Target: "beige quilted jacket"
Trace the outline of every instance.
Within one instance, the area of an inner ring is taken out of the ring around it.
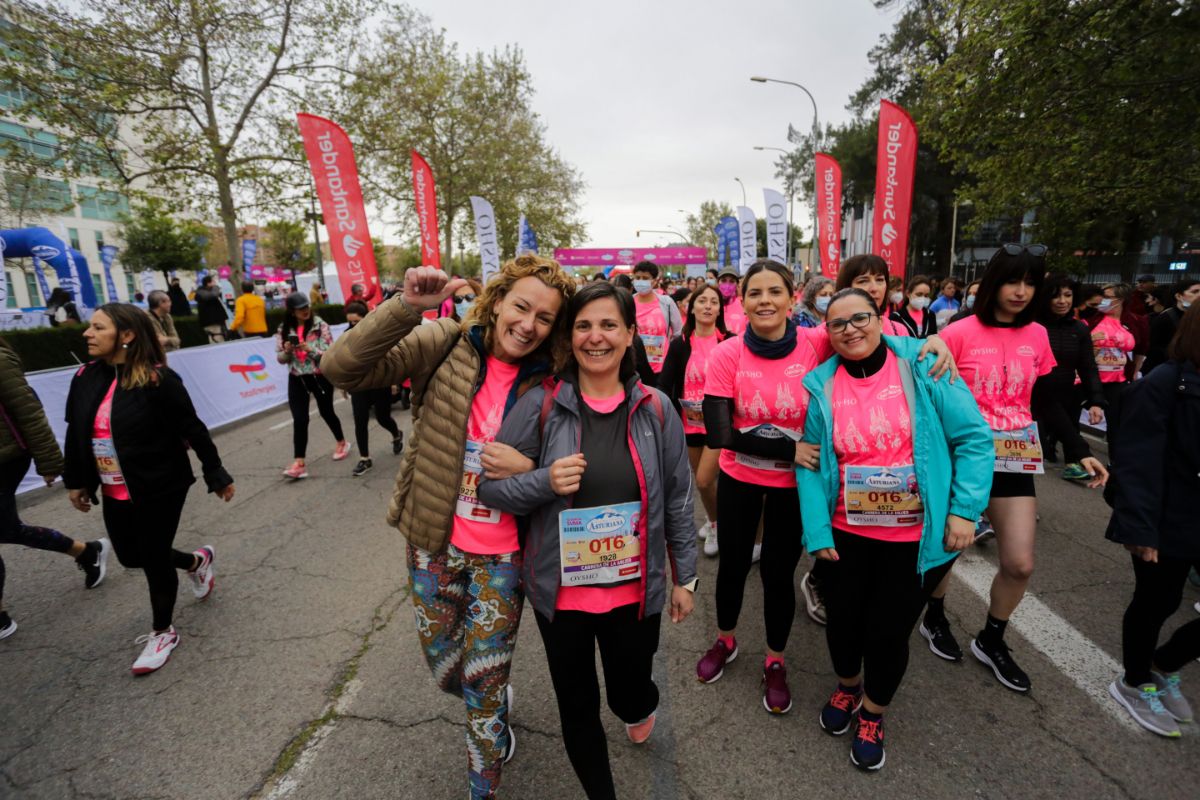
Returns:
[[[407,442],[387,516],[388,523],[398,528],[411,544],[429,552],[440,552],[448,539],[461,478],[468,419],[481,366],[480,353],[452,319],[442,318],[431,324],[422,324],[420,316],[397,296],[385,302],[335,341],[322,357],[321,371],[335,386],[350,391],[391,386],[412,379],[412,433]]]

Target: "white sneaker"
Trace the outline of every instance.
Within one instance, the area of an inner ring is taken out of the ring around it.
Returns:
[[[752,555],[752,564],[760,562],[762,546],[761,543],[755,543],[753,548]]]
[[[200,565],[194,570],[188,573],[192,581],[194,594],[200,600],[206,599],[213,590],[215,582],[215,574],[214,563],[215,555],[213,547],[205,545],[192,552],[194,556],[200,557]]]
[[[178,644],[180,639],[173,626],[160,633],[154,632],[137,638],[136,643],[145,645],[141,654],[132,665],[132,674],[137,675],[144,675],[155,671],[162,667],[169,659],[171,653]]]
[[[712,524],[710,520],[704,524],[697,532],[697,537],[705,542],[712,532]]]
[[[706,557],[715,557],[718,553],[718,544],[717,523],[712,521],[709,533],[705,540],[703,547],[703,552]]]
[[[514,730],[511,724],[514,692],[511,683],[506,686],[506,705],[505,724],[508,736],[508,744],[503,756],[503,763],[507,764],[512,760],[515,755],[516,749],[516,739]]]
[[[5,613],[0,613],[0,615],[5,621],[0,624],[0,640],[4,639],[15,633],[18,627],[16,621],[12,619]]]

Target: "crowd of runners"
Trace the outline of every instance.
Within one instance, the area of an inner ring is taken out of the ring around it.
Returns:
[[[372,467],[367,431],[372,414],[403,457],[386,516],[404,537],[419,640],[438,689],[463,698],[469,795],[496,797],[504,764],[516,753],[509,674],[524,604],[528,602],[545,648],[566,754],[588,798],[616,797],[601,713],[599,653],[607,704],[636,746],[652,738],[660,700],[652,669],[664,616],[679,624],[692,613],[697,591],[715,596],[717,629],[694,674],[716,694],[727,669],[761,669],[761,706],[772,715],[793,710],[786,646],[799,603],[824,630],[836,681],[824,706],[806,710],[828,735],[849,737],[849,761],[868,772],[884,767],[886,711],[902,686],[914,627],[942,660],[965,658],[945,611],[956,557],[974,542],[994,536],[999,559],[986,614],[971,633],[967,650],[1006,689],[1025,694],[1032,686],[1005,634],[1032,578],[1038,519],[1034,477],[1062,450],[1063,478],[1100,491],[1113,510],[1106,536],[1130,552],[1135,589],[1123,621],[1123,670],[1108,691],[1141,726],[1173,738],[1194,717],[1181,687],[1181,668],[1200,656],[1200,618],[1160,636],[1200,558],[1200,522],[1190,508],[1200,482],[1200,284],[1081,287],[1066,276],[1046,273],[1044,246],[1001,246],[976,282],[893,277],[877,255],[846,259],[834,280],[815,276],[797,287],[791,269],[767,259],[675,283],[646,261],[625,275],[575,279],[552,260],[529,253],[506,263],[486,285],[426,266],[409,269],[401,288],[371,311],[357,298],[345,306],[350,328],[336,339],[302,292],[291,293],[274,342],[279,361],[287,366],[295,458],[283,474],[305,479],[310,397],[335,439],[334,461],[352,452],[332,403],[339,388],[351,397],[360,476]],[[198,457],[207,491],[229,502],[235,486],[168,359],[161,322],[132,304],[107,304],[94,311],[84,337],[92,360],[75,374],[68,397],[66,442],[61,450],[11,348],[0,345],[0,540],[74,556],[90,590],[104,581],[109,553],[146,575],[153,625],[131,670],[142,675],[161,668],[181,639],[171,622],[181,570],[201,601],[214,590],[215,552],[208,544],[189,552],[173,549],[180,515],[194,477],[188,448]],[[107,537],[86,543],[19,520],[14,493],[31,464],[49,485],[60,475],[75,510],[101,506]],[[747,579],[755,562],[761,575],[766,650],[748,667],[737,636]],[[1106,427],[1108,462],[1095,457],[1080,430],[1081,420]],[[699,554],[718,558],[715,587],[698,585]],[[395,397],[413,412],[407,443],[390,412]],[[0,604],[0,640],[18,628]]]

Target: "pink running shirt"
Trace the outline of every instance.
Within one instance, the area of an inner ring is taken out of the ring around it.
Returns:
[[[1056,364],[1045,328],[1036,322],[1018,328],[986,326],[973,314],[949,325],[941,333],[957,363],[961,377],[966,382],[990,428],[997,431],[1019,430],[1033,423],[1030,406],[1033,386],[1037,378],[1050,372]]]
[[[903,390],[896,356],[889,351],[884,365],[878,372],[866,378],[855,378],[847,373],[845,366],[840,366],[834,375],[832,396],[833,444],[839,467],[840,487],[831,524],[838,529],[873,539],[897,542],[920,541],[924,521],[902,526],[891,526],[852,524],[848,521],[845,495],[847,467],[863,466],[886,467],[911,467],[914,463],[911,414]],[[898,488],[903,491],[916,490],[915,484]]]
[[[111,429],[111,409],[117,382],[115,378],[97,410],[93,431],[93,452],[101,482],[101,490],[103,495],[114,500],[130,500],[130,496],[117,456]]]
[[[705,394],[734,399],[733,426],[739,430],[764,426],[768,435],[778,436],[790,434],[788,438],[798,441],[803,432],[809,397],[801,382],[806,374],[820,363],[809,337],[797,331],[797,343],[792,353],[781,359],[760,358],[749,351],[741,337],[730,338],[719,344],[709,358]],[[719,459],[720,469],[737,480],[763,486],[788,488],[796,486],[793,460],[774,462],[722,449]]]
[[[713,351],[725,336],[715,329],[711,336],[701,337],[694,333],[690,336],[691,353],[685,369],[683,392],[680,401],[683,408],[683,421],[685,434],[697,433],[702,434],[706,431],[703,420],[702,406],[708,363]]]
[[[669,343],[667,335],[667,322],[656,294],[651,296],[651,302],[642,302],[635,298],[636,316],[638,331],[646,350],[647,358],[653,372],[657,374],[661,371]]]
[[[486,360],[486,375],[483,384],[473,400],[467,426],[463,468],[450,539],[451,543],[464,552],[483,555],[516,552],[519,548],[516,518],[512,515],[489,508],[479,502],[476,489],[482,470],[479,460],[483,445],[493,442],[503,420],[505,404],[519,371],[519,364],[509,364],[489,355]]]
[[[1133,334],[1122,326],[1119,319],[1106,315],[1091,332],[1095,360],[1102,383],[1125,383],[1125,368],[1128,361],[1128,356],[1134,348],[1135,342]]]
[[[727,329],[731,335],[736,336],[744,332],[747,324],[747,319],[741,301],[740,297],[736,296],[728,301],[724,307],[723,312],[724,321]]]

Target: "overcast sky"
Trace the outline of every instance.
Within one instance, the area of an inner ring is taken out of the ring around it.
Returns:
[[[523,47],[536,91],[534,107],[546,123],[548,140],[581,172],[587,187],[580,206],[588,237],[579,245],[597,247],[667,244],[670,235],[634,234],[638,228],[685,228],[682,209],[693,213],[706,198],[741,205],[742,193],[734,176],[744,181],[749,206],[763,216],[762,187],[784,188],[773,176],[776,153],[753,151],[753,146],[787,147],[787,124],[806,130],[812,125],[812,106],[800,88],[750,82],[751,74],[803,83],[815,97],[822,123],[847,121],[846,101],[870,71],[865,54],[892,25],[895,12],[877,11],[869,0],[759,0],[749,3],[707,0],[604,0],[582,3],[546,0],[411,0],[468,53],[514,43]],[[809,209],[796,205],[795,221],[810,231]]]

